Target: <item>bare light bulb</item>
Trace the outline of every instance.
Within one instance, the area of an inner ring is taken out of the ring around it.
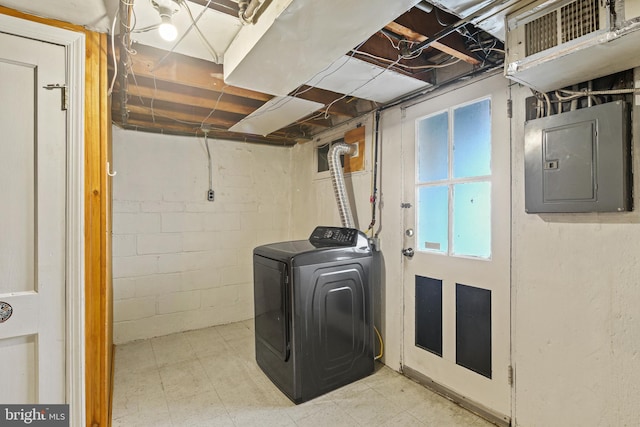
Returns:
[[[177,28],[173,24],[170,16],[165,15],[161,15],[162,22],[158,28],[159,35],[166,41],[174,41],[177,37]]]

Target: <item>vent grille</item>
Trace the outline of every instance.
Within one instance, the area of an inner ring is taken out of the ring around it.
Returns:
[[[598,0],[576,0],[525,24],[525,38],[526,56],[531,55],[570,41],[599,30],[600,26],[600,13]]]
[[[557,21],[557,10],[553,11],[540,17],[535,20],[525,24],[525,29],[526,55],[528,56],[555,46],[558,44]]]
[[[573,40],[587,34],[591,33],[600,29],[598,0],[577,0],[561,8],[561,20],[562,42],[563,43]]]

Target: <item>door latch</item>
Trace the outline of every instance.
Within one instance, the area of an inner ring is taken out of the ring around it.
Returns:
[[[402,255],[408,258],[412,258],[414,256],[414,252],[413,248],[407,248],[402,250]]]
[[[68,108],[67,89],[67,88],[65,84],[48,84],[42,87],[47,90],[60,89],[61,91],[61,110],[65,112]]]

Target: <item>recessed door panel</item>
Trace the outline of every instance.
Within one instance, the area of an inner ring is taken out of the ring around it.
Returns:
[[[66,165],[67,153],[66,112],[61,109],[61,89],[48,90],[43,87],[49,84],[65,85],[66,79],[66,54],[65,47],[0,33],[0,133],[0,198],[3,204],[0,210],[0,349],[0,376],[8,387],[0,387],[0,402],[53,404],[66,402],[65,374],[66,284],[65,260],[66,246]]]

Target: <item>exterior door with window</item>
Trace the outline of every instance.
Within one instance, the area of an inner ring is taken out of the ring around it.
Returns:
[[[499,75],[487,78],[406,108],[403,123],[404,183],[404,204],[405,255],[410,255],[408,248],[413,248],[413,257],[404,256],[404,317],[403,366],[408,374],[428,379],[501,419],[508,419],[510,411],[510,147],[507,111],[508,81]]]

